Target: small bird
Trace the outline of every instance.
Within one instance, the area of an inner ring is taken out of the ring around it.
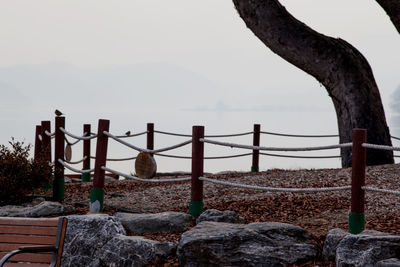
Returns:
[[[56,109],[55,111],[55,115],[58,117],[62,115],[64,115],[60,110]]]
[[[131,132],[132,131],[127,131],[125,134],[125,135],[130,136]]]

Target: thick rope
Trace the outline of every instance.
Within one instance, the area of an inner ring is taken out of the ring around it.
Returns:
[[[170,150],[181,147],[188,144],[192,142],[192,140],[190,140],[183,142],[179,144],[164,148],[153,150],[145,149],[135,146],[124,141],[118,138],[110,133],[106,131],[102,132],[109,137],[122,144],[140,152],[144,152],[149,153],[156,154],[156,153]]]
[[[255,132],[252,131],[251,132],[247,132],[235,134],[218,135],[205,135],[205,137],[212,138],[226,137],[230,137],[241,136],[252,134]]]
[[[400,191],[384,189],[370,187],[366,186],[362,186],[361,188],[366,191],[371,191],[383,193],[394,194],[400,195]]]
[[[258,154],[263,155],[277,157],[293,158],[308,159],[324,159],[337,158],[341,158],[341,156],[305,156],[287,155],[276,154],[264,153],[260,153]]]
[[[131,157],[127,158],[107,158],[106,161],[126,161],[136,159],[136,157]]]
[[[191,179],[191,177],[178,178],[164,179],[145,179],[134,176],[129,175],[112,169],[105,167],[100,167],[104,170],[126,178],[142,182],[158,183],[169,182],[175,182],[190,181]]]
[[[272,132],[260,131],[260,133],[265,134],[280,136],[291,137],[296,137],[313,138],[320,138],[335,137],[339,137],[339,135],[300,135],[288,134],[276,133]]]
[[[154,130],[155,133],[158,133],[168,135],[174,136],[187,137],[192,137],[192,135],[184,134],[173,133],[169,132]]]
[[[82,140],[79,139],[74,142],[70,142],[65,136],[65,140],[68,145],[72,146],[76,144]]]
[[[148,133],[148,131],[144,131],[139,133],[129,135],[125,135],[115,136],[118,138],[126,138],[139,136],[144,134]]]
[[[90,140],[97,137],[97,134],[96,134],[89,136],[78,136],[71,133],[67,131],[62,127],[60,127],[60,130],[65,134],[73,138],[81,140]]]
[[[81,173],[81,174],[85,173],[89,173],[94,171],[94,169],[80,170],[72,167],[66,164],[63,160],[59,159],[58,158],[58,162],[64,166],[66,168],[77,173]]]
[[[136,157],[131,157],[127,158],[107,158],[106,161],[126,161],[136,159]],[[90,156],[91,159],[96,159],[96,157],[94,156]]]
[[[381,150],[385,150],[400,151],[400,147],[396,147],[383,145],[372,144],[364,143],[363,142],[362,147],[367,148]]]
[[[223,159],[232,158],[241,157],[245,156],[252,155],[252,153],[245,153],[241,154],[233,155],[224,156],[206,157],[203,158],[205,159]],[[158,156],[165,157],[175,158],[184,159],[192,159],[192,157],[188,156],[179,156],[175,155],[161,154],[157,154],[159,153],[155,154]]]
[[[275,192],[287,192],[304,193],[319,192],[336,191],[347,190],[351,189],[351,186],[334,187],[316,188],[284,188],[266,187],[251,185],[249,185],[233,183],[225,181],[217,180],[204,177],[199,177],[199,180],[201,180],[217,184],[226,185],[228,186],[244,188],[249,189],[261,190]]]
[[[218,135],[206,135],[205,137],[213,138],[224,137],[229,137],[242,136],[250,134],[252,134],[255,132],[247,132],[243,133],[234,134]],[[192,137],[192,135],[184,134],[173,133],[169,132],[161,131],[157,131],[155,130],[154,132],[162,134],[175,136],[186,137]]]
[[[47,136],[51,137],[55,136],[55,132],[51,133],[46,130],[45,133]]]
[[[200,141],[206,143],[214,144],[215,145],[228,146],[232,148],[234,147],[239,148],[255,150],[279,151],[306,151],[323,150],[340,148],[347,147],[351,147],[353,143],[346,143],[335,145],[326,146],[308,147],[289,148],[269,147],[253,146],[222,142],[217,141],[208,139],[201,138]]]
[[[66,163],[71,164],[77,164],[83,162],[87,157],[88,156],[84,156],[81,160],[75,161],[65,161]]]

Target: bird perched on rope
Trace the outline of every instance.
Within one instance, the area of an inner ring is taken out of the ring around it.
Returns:
[[[132,131],[127,131],[125,134],[125,135],[130,136],[131,132]]]
[[[58,117],[62,115],[64,115],[60,110],[56,109],[55,111],[55,115]]]

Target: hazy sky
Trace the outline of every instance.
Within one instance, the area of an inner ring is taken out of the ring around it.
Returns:
[[[140,130],[145,127],[145,122],[152,121],[168,130],[189,131],[192,123],[204,123],[215,132],[221,132],[247,129],[255,122],[261,123],[264,129],[308,133],[316,131],[324,133],[336,131],[336,122],[333,107],[324,89],[317,81],[278,57],[262,44],[245,25],[235,10],[231,1],[201,0],[137,1],[71,0],[65,1],[43,0],[30,1],[15,0],[0,2],[0,89],[2,93],[0,122],[3,126],[0,136],[0,143],[6,143],[12,135],[32,143],[34,125],[45,119],[53,119],[53,108],[59,108],[65,111],[71,130],[80,131],[81,124],[89,121],[95,125],[98,118],[107,117],[117,126],[116,131],[123,132],[132,126]],[[340,0],[336,1],[286,0],[281,1],[293,15],[321,33],[347,40],[362,52],[372,66],[384,103],[390,127],[394,128],[390,121],[391,112],[389,108],[391,96],[400,83],[400,36],[382,9],[373,0]],[[280,110],[294,113],[315,111],[324,115],[320,119],[324,125],[314,125],[317,120],[309,114],[301,117],[303,127],[299,129],[299,115],[285,116],[283,122],[277,122],[278,117],[267,112]],[[75,95],[84,92],[90,98],[84,101]],[[257,112],[256,118],[250,116],[250,111]],[[124,126],[128,117],[131,125]],[[109,83],[113,77],[116,83]]]

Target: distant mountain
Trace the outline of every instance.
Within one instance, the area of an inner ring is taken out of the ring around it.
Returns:
[[[204,101],[209,101],[209,99],[222,94],[221,85],[189,70],[168,63],[140,64],[98,69],[88,69],[80,68],[64,63],[54,63],[42,65],[26,65],[9,68],[0,68],[0,90],[8,95],[17,94],[22,95],[22,93],[29,96],[36,105],[45,105],[51,103],[58,103],[78,106],[85,105],[89,106],[110,105],[127,105],[146,106],[150,105],[165,106],[180,104],[185,106]]]

